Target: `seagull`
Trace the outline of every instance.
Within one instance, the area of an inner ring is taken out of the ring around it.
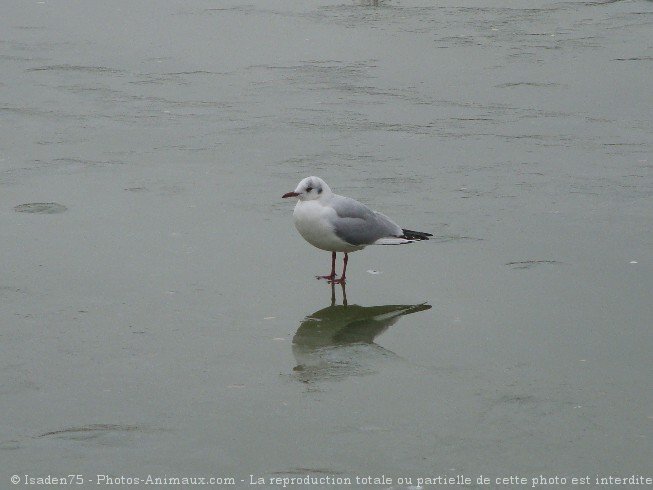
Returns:
[[[374,211],[354,199],[333,193],[327,183],[319,177],[312,176],[303,179],[292,192],[285,193],[282,198],[298,198],[293,215],[295,227],[306,241],[319,249],[332,252],[332,261],[331,274],[324,276],[315,276],[319,279],[326,279],[331,283],[345,284],[348,253],[364,249],[367,245],[400,245],[428,239],[433,234],[403,229],[385,215]],[[336,252],[344,253],[342,276],[337,279],[335,270]]]

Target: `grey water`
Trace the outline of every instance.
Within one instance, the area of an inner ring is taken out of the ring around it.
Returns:
[[[97,477],[224,477],[245,488],[254,479],[298,476],[393,477],[380,488],[409,488],[397,479],[459,475],[492,477],[578,477],[652,475],[653,441],[653,2],[645,0],[600,1],[334,0],[80,2],[10,0],[2,3],[0,29],[0,487],[9,487],[11,476],[83,475],[84,486],[95,486]],[[323,177],[336,192],[356,198],[408,228],[433,233],[433,240],[400,247],[371,247],[350,255],[346,289],[314,279],[329,272],[330,256],[305,243],[292,226],[292,204],[280,198],[308,174]]]

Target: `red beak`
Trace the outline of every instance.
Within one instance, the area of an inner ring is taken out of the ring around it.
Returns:
[[[285,194],[281,197],[284,198],[295,197],[299,196],[299,193],[293,192],[289,192]]]

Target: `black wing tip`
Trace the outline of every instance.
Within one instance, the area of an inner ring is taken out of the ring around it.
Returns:
[[[430,239],[427,237],[432,237],[433,235],[429,233],[405,229],[402,229],[404,235],[401,237],[410,240],[426,240]]]

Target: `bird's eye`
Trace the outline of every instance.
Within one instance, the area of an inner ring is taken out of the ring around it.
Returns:
[[[309,186],[309,187],[306,188],[306,192],[311,192],[313,188]]]

